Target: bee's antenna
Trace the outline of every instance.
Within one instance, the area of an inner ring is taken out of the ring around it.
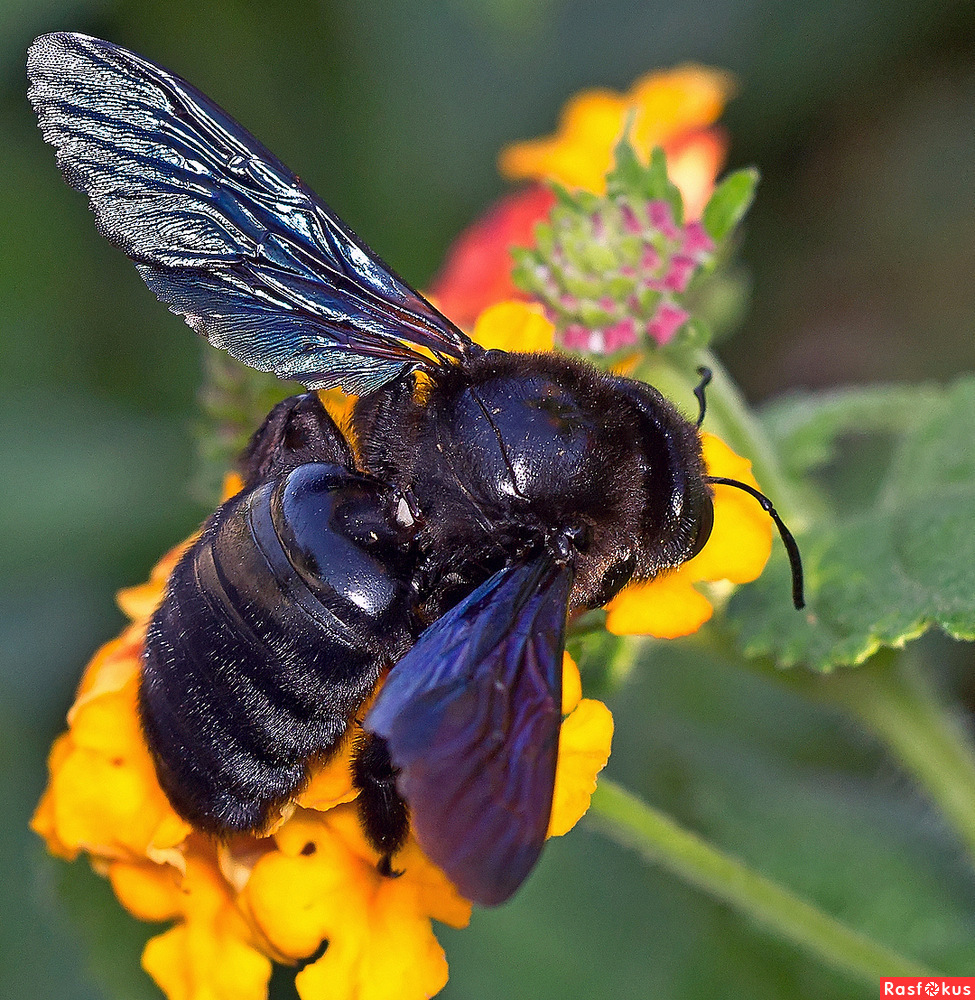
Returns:
[[[705,390],[711,381],[713,377],[712,371],[708,368],[702,366],[697,369],[697,373],[701,377],[701,381],[694,390],[694,394],[698,400],[699,404],[699,416],[697,422],[697,427],[700,428],[704,421],[706,410],[706,405]]]
[[[794,607],[798,610],[805,607],[802,564],[800,552],[794,537],[780,517],[769,499],[755,488],[736,480],[722,477],[706,476],[705,481],[712,484],[728,485],[739,489],[754,497],[773,520],[779,532],[789,558],[792,576],[792,595]]]

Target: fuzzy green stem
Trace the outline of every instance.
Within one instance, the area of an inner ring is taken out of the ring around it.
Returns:
[[[856,670],[841,671],[813,682],[815,694],[823,700],[839,705],[859,720],[883,742],[893,755],[925,790],[975,859],[975,755],[966,732],[936,693],[915,654],[907,651],[884,650]]]
[[[592,799],[589,819],[611,839],[638,852],[647,861],[658,864],[812,954],[830,966],[875,985],[880,976],[930,976],[921,965],[869,939],[682,827],[603,776]]]
[[[736,384],[715,354],[708,349],[702,349],[696,352],[695,367],[707,367],[713,372],[713,378],[708,388],[709,421],[715,432],[735,451],[746,456],[752,461],[754,474],[763,491],[772,498],[779,513],[790,525],[793,531],[800,531],[805,520],[793,485],[783,473],[776,451],[760,422],[752,412]]]

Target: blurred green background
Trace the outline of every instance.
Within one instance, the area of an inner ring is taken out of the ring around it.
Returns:
[[[147,930],[121,917],[105,885],[84,866],[49,860],[25,825],[45,780],[45,759],[88,655],[120,627],[114,590],[142,580],[154,560],[207,513],[188,491],[194,461],[191,427],[203,345],[145,289],[131,264],[97,236],[83,198],[64,185],[25,101],[24,51],[35,34],[67,28],[109,38],[173,68],[224,105],[309,182],[397,271],[422,288],[454,235],[502,190],[493,161],[509,141],[549,132],[564,98],[586,85],[624,87],[646,70],[691,59],[728,68],[740,77],[740,94],[727,110],[732,166],[755,163],[764,177],[742,246],[752,277],[752,299],[741,333],[721,347],[727,363],[756,402],[787,388],[946,377],[975,364],[975,11],[970,0],[455,0],[376,4],[345,2],[112,2],[108,0],[4,0],[0,6],[0,470],[0,777],[0,997],[83,999],[159,996],[136,964]],[[615,703],[619,731],[610,773],[712,838],[882,940],[956,974],[975,971],[975,885],[958,849],[890,761],[837,717],[681,647],[655,651]],[[875,992],[824,970],[716,904],[582,830],[554,845],[517,901],[496,912],[475,913],[472,930],[442,934],[453,971],[445,997],[846,998]],[[964,676],[972,654],[933,642],[928,651]],[[893,870],[902,888],[884,894]]]

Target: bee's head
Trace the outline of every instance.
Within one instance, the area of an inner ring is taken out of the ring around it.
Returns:
[[[633,577],[645,579],[685,561],[700,550],[710,534],[712,518],[711,493],[706,481],[699,434],[656,390],[640,382],[599,373],[587,365],[555,354],[529,356],[491,352],[467,373],[467,383],[451,397],[449,421],[457,447],[451,459],[472,495],[493,510],[506,512],[505,523],[522,525],[526,536],[551,540],[555,556],[572,560],[575,573],[573,605],[601,606]]]
[[[656,389],[644,383],[620,377],[611,377],[612,407],[606,418],[604,447],[615,465],[615,489],[607,492],[605,512],[594,548],[599,561],[586,603],[594,608],[605,604],[632,579],[645,580],[681,565],[700,551],[709,539],[713,524],[713,507],[697,427],[686,419]]]

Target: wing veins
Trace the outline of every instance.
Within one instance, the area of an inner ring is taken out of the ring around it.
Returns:
[[[157,296],[194,328],[253,367],[300,380],[311,387],[339,384],[354,392],[372,391],[414,366],[435,369],[479,351],[468,338],[383,263],[295,174],[206,96],[168,70],[120,47],[81,35],[58,33],[36,39],[28,58],[30,93],[45,139],[58,149],[58,161],[67,180],[89,196],[100,231],[133,259]]]

